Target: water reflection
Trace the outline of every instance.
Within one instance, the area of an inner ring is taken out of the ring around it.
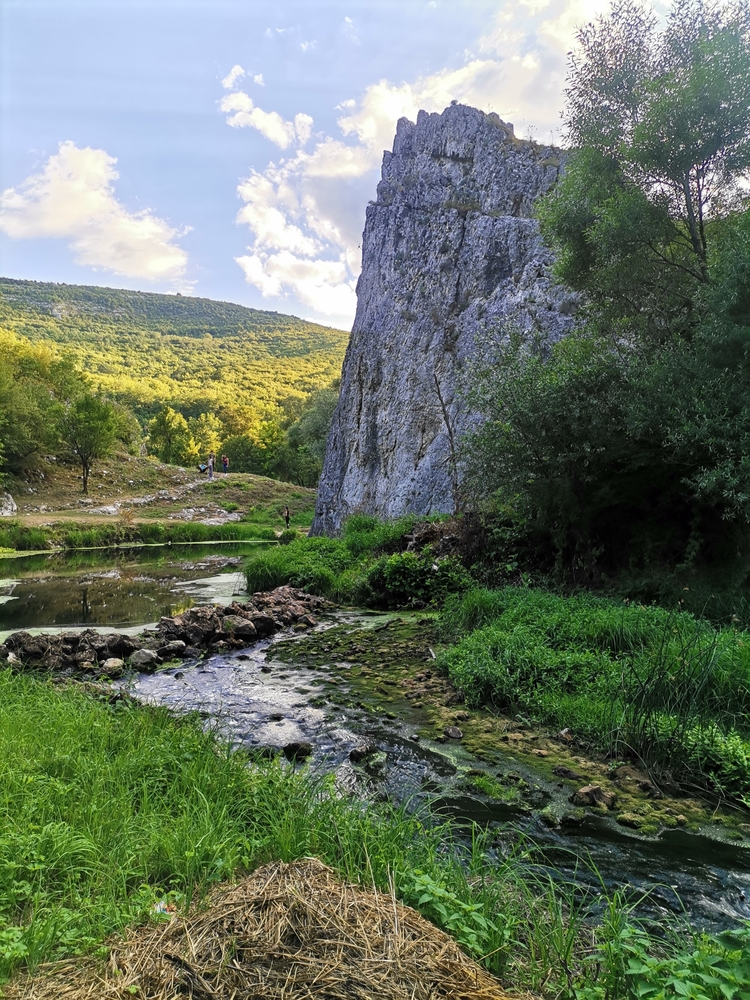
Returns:
[[[217,597],[231,599],[233,592],[244,593],[241,565],[244,556],[257,547],[257,543],[236,542],[220,545],[152,546],[128,549],[62,552],[0,560],[0,634],[17,629],[88,625],[99,626],[128,627],[155,621],[161,616],[177,614],[199,602]]]

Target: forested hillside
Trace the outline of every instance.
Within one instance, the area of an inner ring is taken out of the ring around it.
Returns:
[[[312,486],[317,482],[348,334],[293,317],[205,299],[102,288],[0,279],[0,362],[5,378],[0,390],[0,472],[16,473],[33,465],[39,454],[60,453],[67,434],[63,415],[83,390],[119,408],[117,437],[137,451],[143,448],[170,464],[193,465],[213,452],[228,454],[233,471],[254,472]],[[100,405],[89,398],[86,408]]]
[[[0,327],[37,342],[44,340],[63,346],[97,387],[135,411],[141,418],[155,414],[165,402],[191,417],[226,404],[252,406],[277,404],[291,396],[301,401],[310,391],[327,386],[338,377],[348,337],[346,332],[314,324],[298,318],[207,299],[95,287],[0,279]]]

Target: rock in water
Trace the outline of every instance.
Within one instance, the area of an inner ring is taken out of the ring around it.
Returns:
[[[329,436],[312,533],[337,533],[344,518],[356,511],[390,518],[406,513],[451,512],[454,508],[449,441],[464,431],[473,418],[456,399],[456,373],[477,348],[476,336],[483,330],[498,331],[506,319],[531,334],[555,341],[571,328],[577,298],[569,290],[554,286],[547,272],[552,257],[542,244],[533,211],[534,202],[555,184],[562,166],[559,150],[514,138],[513,126],[473,108],[453,104],[441,114],[419,113],[416,124],[400,119],[392,152],[385,152],[377,199],[367,208],[357,312],[343,369],[341,395]]]

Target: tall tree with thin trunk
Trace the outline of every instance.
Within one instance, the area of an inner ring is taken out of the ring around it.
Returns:
[[[120,420],[116,409],[110,402],[88,393],[74,399],[64,408],[59,425],[60,437],[81,465],[82,473],[82,492],[88,494],[88,482],[94,461],[105,457],[112,452],[120,427]]]
[[[559,253],[558,275],[572,286],[586,291],[592,304],[609,319],[637,320],[658,341],[674,333],[689,333],[698,321],[700,289],[709,283],[711,226],[739,208],[750,172],[750,7],[745,1],[722,6],[703,0],[677,0],[661,32],[655,14],[635,0],[620,0],[609,15],[579,30],[577,50],[571,55],[565,118],[568,145],[573,149],[563,181],[541,207],[542,227]]]

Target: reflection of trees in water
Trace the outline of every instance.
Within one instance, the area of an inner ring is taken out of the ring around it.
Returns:
[[[88,585],[80,586],[81,612],[81,621],[86,622],[90,619],[92,610],[88,600]]]

